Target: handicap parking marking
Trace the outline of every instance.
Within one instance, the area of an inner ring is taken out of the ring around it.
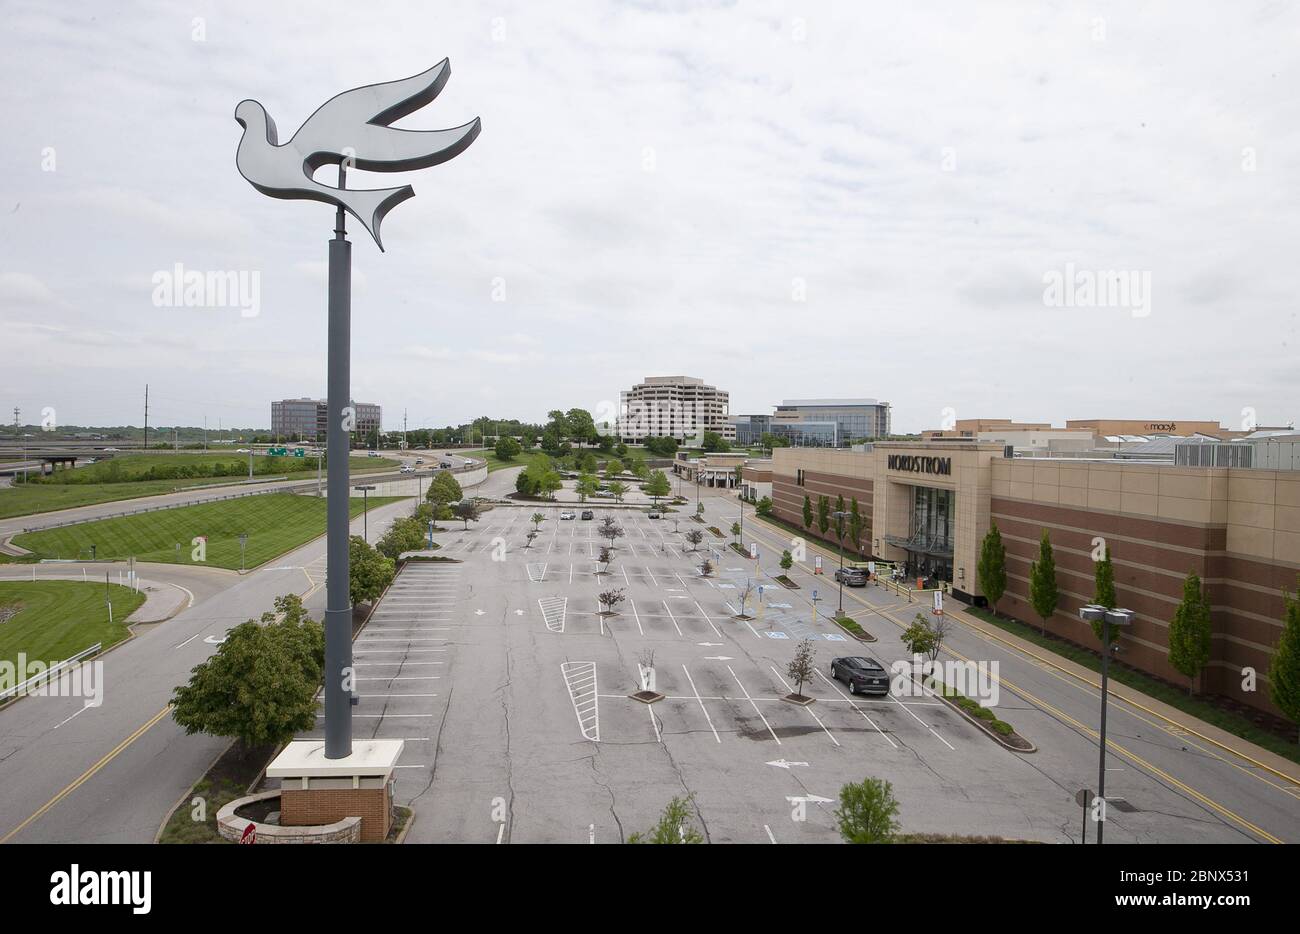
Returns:
[[[847,641],[846,637],[838,634],[829,633],[827,634],[823,634],[823,638],[828,641],[835,641],[842,642]]]
[[[531,582],[544,582],[546,571],[549,565],[543,562],[533,562],[526,565],[528,577]]]
[[[766,634],[768,638],[784,640],[788,640],[789,636],[785,632],[779,631],[768,631]]]
[[[542,613],[546,627],[552,632],[560,633],[564,632],[567,610],[568,597],[551,597],[547,598],[539,598],[537,602]]]
[[[769,602],[765,605],[774,609],[792,609],[792,604],[788,603]]]
[[[595,662],[568,662],[560,664],[561,670],[579,725],[580,730],[584,738],[599,743],[599,720],[596,667]]]

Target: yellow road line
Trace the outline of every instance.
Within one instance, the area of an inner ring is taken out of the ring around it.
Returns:
[[[0,844],[6,843],[87,781],[139,738],[171,711],[171,705],[167,705],[149,720],[131,734],[80,776],[57,794],[14,829],[0,839]]]

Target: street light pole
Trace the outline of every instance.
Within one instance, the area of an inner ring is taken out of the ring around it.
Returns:
[[[377,489],[372,485],[360,485],[355,488],[363,491],[363,538],[368,544],[368,492]]]
[[[850,514],[843,511],[837,511],[832,514],[836,522],[836,528],[839,551],[839,572],[838,576],[839,588],[839,604],[838,611],[839,615],[843,616],[843,582],[844,556],[842,544],[844,531],[844,522]]]
[[[1097,844],[1102,844],[1106,817],[1105,780],[1107,746],[1106,733],[1108,698],[1108,660],[1111,653],[1110,636],[1110,626],[1126,626],[1132,623],[1133,611],[1126,609],[1113,609],[1093,604],[1079,608],[1079,619],[1089,622],[1100,621],[1102,626],[1101,679],[1101,701],[1099,731],[1099,757],[1097,797],[1100,801],[1100,818],[1097,822]]]

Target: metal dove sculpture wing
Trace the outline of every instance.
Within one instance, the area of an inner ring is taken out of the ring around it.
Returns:
[[[429,131],[394,129],[389,124],[429,104],[443,89],[451,71],[446,58],[431,69],[405,79],[360,87],[336,95],[315,111],[286,144],[279,143],[275,124],[261,104],[248,98],[236,106],[235,119],[244,129],[235,158],[241,175],[261,193],[275,198],[316,200],[340,207],[358,219],[383,251],[380,228],[383,219],[391,209],[415,194],[411,185],[385,189],[347,189],[321,184],[313,179],[313,173],[323,165],[345,163],[367,171],[396,172],[420,169],[444,162],[463,152],[481,132],[479,118],[456,128]]]

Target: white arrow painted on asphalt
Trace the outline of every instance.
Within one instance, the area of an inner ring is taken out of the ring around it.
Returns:
[[[721,656],[706,656],[703,660],[711,660],[726,661],[733,660],[733,657]]]
[[[793,766],[807,767],[810,763],[803,761],[793,761],[782,759],[765,762],[766,764],[788,770]]]
[[[204,639],[205,644],[220,645],[226,640],[226,637],[218,638],[214,636],[209,636]]]
[[[516,609],[515,611],[515,615],[520,616],[524,615],[524,611],[521,609]]]
[[[788,801],[792,804],[801,802],[808,803],[832,803],[832,799],[816,795],[807,795],[805,796],[786,796]]]
[[[704,647],[718,647],[723,645],[723,643],[718,643],[701,642],[696,644]]]
[[[475,609],[475,615],[482,616],[480,615],[485,615],[485,611],[481,609],[477,609],[476,611]]]

